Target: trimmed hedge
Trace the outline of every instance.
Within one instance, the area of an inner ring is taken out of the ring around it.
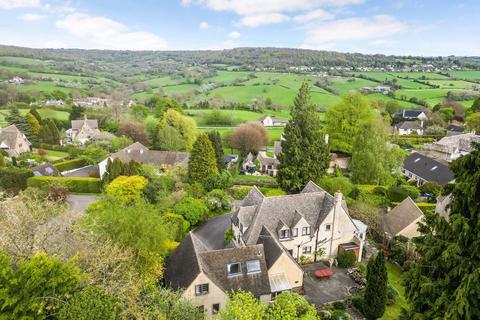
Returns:
[[[0,168],[0,187],[7,191],[11,191],[16,193],[27,188],[27,179],[33,176],[33,172],[29,169],[25,168],[9,167]]]
[[[239,179],[237,178],[232,181],[234,185],[251,186],[264,187],[273,188],[277,188],[279,187],[278,183],[274,180],[270,180],[252,179]]]
[[[56,145],[44,143],[33,143],[33,147],[37,148],[38,149],[43,149],[55,151],[68,152],[68,147],[64,145]]]
[[[54,164],[54,167],[61,172],[75,169],[83,167],[87,165],[86,161],[82,159],[72,159],[74,160],[70,160],[59,162]]]
[[[29,187],[33,187],[38,188],[43,190],[47,190],[53,187],[61,187],[66,189],[70,192],[81,193],[100,193],[102,189],[102,183],[101,179],[97,178],[93,178],[71,177],[69,178],[61,177],[39,176],[35,176],[28,179],[27,184]]]

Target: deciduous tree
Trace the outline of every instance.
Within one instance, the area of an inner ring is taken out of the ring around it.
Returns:
[[[239,150],[241,155],[246,156],[249,152],[256,153],[263,147],[268,144],[268,134],[265,128],[259,124],[251,123],[247,123],[241,125],[233,131],[229,139],[231,147]]]
[[[142,123],[128,121],[130,122],[124,122],[120,123],[120,124],[117,131],[117,135],[120,136],[126,136],[130,138],[135,142],[139,142],[145,145],[148,143],[148,137],[145,131],[145,129]]]

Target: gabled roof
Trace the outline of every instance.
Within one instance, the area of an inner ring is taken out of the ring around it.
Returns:
[[[414,121],[406,121],[404,122],[398,123],[398,124],[394,126],[398,129],[409,130],[423,130],[423,128],[418,122]]]
[[[255,186],[254,186],[243,200],[241,204],[243,206],[248,206],[257,205],[261,203],[265,197],[261,191]]]
[[[4,128],[0,128],[0,144],[2,149],[10,149],[13,151],[15,151],[16,143],[18,139],[22,139],[27,145],[31,145],[31,144],[24,134],[14,125],[10,125],[10,126]],[[11,155],[17,156],[18,154],[16,152],[11,152],[12,153]]]
[[[325,192],[325,190],[318,186],[318,185],[311,181],[310,180],[301,192],[302,193],[320,192]]]
[[[71,128],[74,130],[79,130],[85,125],[92,129],[98,129],[98,121],[95,119],[89,119],[91,120],[85,119],[81,119],[83,120],[72,120],[71,123]]]
[[[263,198],[263,200],[257,207],[255,214],[249,227],[244,234],[244,238],[247,244],[253,244],[257,242],[261,230],[264,226],[270,230],[276,230],[280,220],[289,227],[294,220],[296,211],[301,212],[308,224],[316,227],[324,220],[334,205],[334,198],[325,191],[318,191],[316,192],[309,192],[291,195],[267,197]]]
[[[401,111],[403,112],[402,113],[401,116],[404,118],[416,118],[422,114],[423,113],[425,113],[421,110],[405,109]]]
[[[188,165],[189,153],[185,152],[161,151],[154,150],[150,150],[138,142],[126,147],[118,152],[111,155],[111,158],[115,159],[117,158],[123,162],[128,163],[126,162],[135,161],[141,163],[149,163],[161,165]]]
[[[260,151],[258,154],[257,159],[260,163],[262,165],[277,165],[279,164],[279,160],[275,159],[277,158],[269,157],[264,151]]]
[[[382,224],[384,231],[389,233],[390,235],[395,236],[419,218],[424,216],[423,212],[422,212],[411,198],[409,196],[405,199],[393,209],[388,213],[382,217]]]
[[[452,181],[454,178],[453,172],[449,168],[449,167],[433,159],[418,153],[414,152],[405,158],[404,161],[403,168],[409,171],[427,181],[435,182],[440,185],[444,185]]]
[[[31,168],[31,171],[37,176],[61,176],[61,173],[50,163],[47,163],[37,166]]]

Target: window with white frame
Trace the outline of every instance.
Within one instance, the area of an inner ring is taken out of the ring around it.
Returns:
[[[302,230],[302,234],[303,236],[308,235],[312,234],[311,233],[311,228],[309,227],[303,227]]]
[[[298,228],[293,228],[292,231],[292,237],[297,237],[298,235]]]
[[[282,229],[284,230],[280,230],[279,237],[281,239],[288,239],[290,236],[290,230],[288,229]]]
[[[260,266],[260,261],[258,260],[251,260],[246,262],[247,269],[247,273],[256,273],[261,271]]]
[[[232,264],[228,264],[227,267],[228,276],[234,276],[239,275],[242,273],[241,268],[241,264],[239,263],[230,263]]]
[[[195,287],[195,295],[200,296],[198,295],[203,295],[208,294],[209,290],[209,284],[207,283],[203,284],[197,285]]]
[[[312,252],[312,247],[310,246],[304,246],[302,249],[302,253],[304,254],[308,254]]]

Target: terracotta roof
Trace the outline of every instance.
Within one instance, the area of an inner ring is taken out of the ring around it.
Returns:
[[[419,218],[424,216],[423,212],[422,212],[411,198],[409,196],[405,199],[392,210],[382,217],[381,221],[384,231],[389,233],[390,235],[395,236],[399,234],[403,230]]]

